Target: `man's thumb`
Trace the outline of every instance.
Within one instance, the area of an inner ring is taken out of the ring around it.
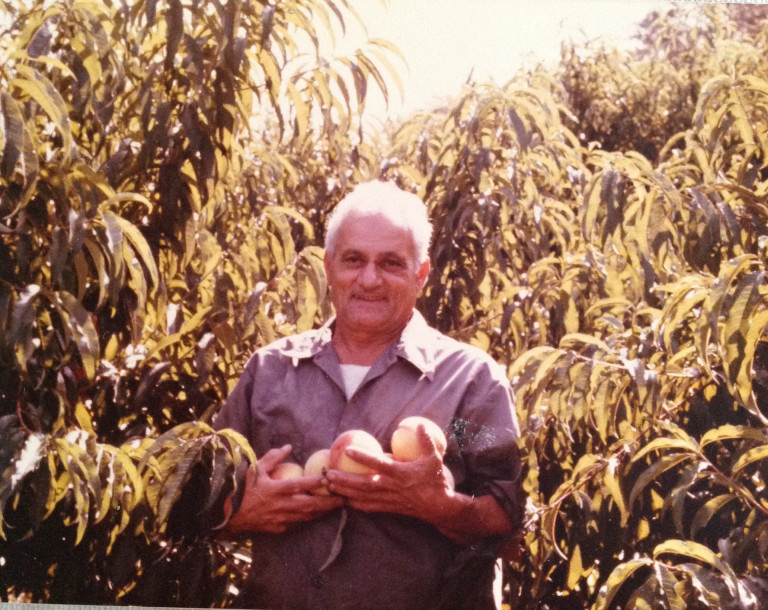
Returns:
[[[258,470],[269,473],[280,463],[286,459],[293,449],[289,443],[279,448],[271,449],[258,460]]]
[[[420,423],[417,427],[417,437],[420,451],[422,457],[428,457],[437,453],[437,449],[434,440],[426,430],[425,426]]]

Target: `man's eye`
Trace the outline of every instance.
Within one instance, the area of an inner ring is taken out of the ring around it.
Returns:
[[[393,259],[389,259],[384,262],[384,266],[387,268],[394,269],[398,269],[403,267],[404,266],[402,262],[398,260]]]

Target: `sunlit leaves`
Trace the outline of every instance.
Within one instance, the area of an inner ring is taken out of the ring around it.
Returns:
[[[200,501],[200,506],[191,507],[201,515],[223,501],[221,494],[226,488],[231,492],[238,483],[237,475],[243,476],[239,465],[255,464],[256,458],[247,440],[232,431],[215,433],[203,423],[181,424],[161,436],[147,448],[138,467],[143,479],[148,500],[154,511],[157,521],[155,525],[161,533],[166,530],[171,513],[191,478],[203,468],[207,473],[207,481],[192,481],[195,486],[205,485],[207,493]]]
[[[249,352],[279,336],[317,325],[331,314],[318,240],[328,211],[349,187],[376,166],[374,151],[364,137],[361,115],[368,93],[400,84],[391,59],[399,53],[385,41],[376,41],[346,59],[299,54],[306,38],[316,45],[356,14],[347,3],[308,0],[270,5],[237,2],[195,3],[155,0],[122,6],[88,0],[65,4],[33,3],[22,21],[11,24],[3,49],[0,227],[4,239],[0,248],[0,357],[2,409],[23,427],[12,439],[44,439],[40,461],[19,460],[14,444],[1,473],[15,484],[3,489],[3,509],[23,497],[34,517],[23,534],[39,545],[42,530],[65,526],[71,543],[103,558],[133,535],[145,536],[144,558],[166,529],[188,482],[205,465],[211,477],[210,494],[200,511],[221,522],[221,496],[234,485],[233,470],[242,462],[227,456],[248,449],[246,441],[216,434],[189,453],[162,458],[168,447],[135,440],[155,436],[181,422],[207,417],[229,392]],[[122,585],[92,579],[114,601],[136,585],[141,559],[121,561]],[[164,465],[148,488],[135,468],[149,449],[152,456],[141,468]],[[51,560],[49,577],[66,581],[57,561]]]
[[[350,3],[309,0],[276,3],[140,1],[131,6],[78,0],[39,5],[11,28],[0,96],[3,129],[0,165],[0,480],[3,544],[45,545],[50,531],[67,541],[45,578],[63,580],[60,556],[73,551],[92,554],[93,564],[117,562],[124,581],[102,585],[111,603],[152,574],[170,589],[160,566],[177,559],[221,524],[223,498],[235,489],[242,468],[254,459],[245,440],[203,425],[228,394],[252,350],[278,337],[317,326],[332,315],[319,245],[329,211],[352,184],[376,176],[397,180],[427,200],[436,227],[432,275],[419,305],[434,325],[487,351],[508,369],[517,399],[529,510],[528,553],[506,575],[520,578],[516,600],[524,607],[665,607],[753,605],[749,586],[765,575],[767,342],[766,263],[766,118],[768,114],[764,38],[743,39],[714,7],[703,8],[695,27],[673,17],[648,21],[640,54],[631,57],[604,49],[566,47],[557,76],[538,69],[501,86],[471,84],[444,108],[414,117],[394,131],[389,149],[365,130],[359,114],[374,89],[387,101],[398,88],[401,54],[388,42],[375,40],[344,58],[321,57],[323,38],[334,38],[355,16]],[[236,564],[229,555],[212,572],[215,579]]]
[[[17,68],[18,77],[10,83],[11,87],[15,87],[30,98],[42,108],[58,130],[62,138],[61,152],[63,156],[62,162],[66,164],[69,160],[72,153],[72,135],[67,106],[59,91],[49,79],[35,69],[19,64]]]

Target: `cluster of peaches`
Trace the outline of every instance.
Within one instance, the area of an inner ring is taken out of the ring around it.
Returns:
[[[371,455],[383,458],[387,455],[375,437],[365,431],[356,429],[346,431],[340,434],[333,443],[330,449],[321,449],[310,455],[303,467],[299,464],[288,462],[283,462],[277,465],[270,475],[274,479],[288,479],[314,475],[323,475],[330,469],[336,469],[345,472],[361,474],[373,474],[372,469],[355,461],[346,454],[346,449],[353,448]],[[418,433],[419,424],[423,426],[427,434],[432,440],[440,456],[444,457],[447,444],[445,435],[437,424],[423,416],[411,416],[402,420],[393,434],[391,440],[391,457],[397,461],[413,461],[421,455]],[[453,478],[448,468],[443,466],[449,484],[453,489]],[[330,491],[325,487],[321,487],[313,493],[327,495]]]

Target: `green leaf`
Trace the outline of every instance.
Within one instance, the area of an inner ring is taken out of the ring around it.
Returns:
[[[220,495],[224,487],[228,480],[232,480],[236,471],[230,454],[227,448],[217,442],[212,442],[213,447],[211,469],[209,495],[205,503],[200,512],[204,513],[212,509],[220,499]]]
[[[582,576],[584,568],[582,562],[580,546],[576,544],[571,555],[569,562],[568,574],[566,584],[569,590],[575,589]]]
[[[294,114],[294,123],[296,134],[295,134],[299,141],[304,141],[310,126],[310,109],[307,103],[305,102],[301,93],[293,83],[289,82],[286,85],[286,95],[290,98],[292,107]]]
[[[214,433],[223,438],[228,442],[235,467],[239,466],[243,457],[250,464],[257,464],[257,458],[249,441],[240,433],[232,429],[220,429]]]
[[[714,552],[704,545],[688,540],[676,540],[672,539],[661,543],[654,548],[653,555],[654,559],[658,559],[660,555],[669,554],[681,555],[704,563],[716,569],[723,574],[725,578],[725,582],[732,594],[735,594],[738,589],[738,580],[732,568]]]
[[[736,90],[732,89],[729,92],[728,103],[728,107],[730,114],[734,120],[734,127],[736,128],[743,143],[749,146],[754,146],[755,142],[755,136],[754,129],[746,111],[743,100]]]
[[[157,267],[151,249],[143,236],[136,226],[119,216],[105,210],[102,214],[104,220],[109,226],[119,228],[119,235],[126,238],[137,255],[143,266],[148,272],[152,282],[153,290],[159,285],[159,280]]]
[[[733,439],[739,440],[746,439],[761,441],[768,441],[768,437],[764,431],[746,426],[726,424],[713,429],[708,430],[700,439],[700,444],[702,448],[713,442],[720,442]]]
[[[699,477],[704,465],[699,463],[691,463],[684,468],[680,476],[670,491],[666,495],[664,502],[665,511],[671,508],[673,520],[677,531],[680,536],[684,536],[684,527],[683,522],[685,506],[685,501],[689,494],[695,482]]]
[[[655,575],[659,583],[662,592],[664,596],[664,601],[668,610],[687,610],[687,605],[685,601],[680,595],[678,591],[679,585],[674,571],[661,564],[656,565]]]
[[[18,429],[9,435],[4,434],[0,436],[5,444],[4,447],[14,450],[12,462],[0,472],[0,537],[7,539],[3,528],[3,515],[8,501],[18,490],[21,484],[28,475],[37,470],[46,453],[45,435],[38,433],[33,433],[26,436],[23,430]]]
[[[72,509],[74,514],[70,514],[65,517],[65,524],[69,525],[73,520],[76,526],[75,546],[81,542],[89,523],[91,515],[91,490],[99,486],[98,472],[93,462],[80,446],[66,438],[59,438],[54,441],[59,463],[63,468],[67,476],[68,486],[72,491],[74,501]]]
[[[653,561],[647,558],[637,558],[620,564],[613,569],[606,582],[600,590],[598,596],[595,606],[595,610],[609,610],[612,608],[611,603],[623,584],[640,569],[646,567],[652,567]]]
[[[667,451],[678,449],[690,453],[692,458],[699,454],[699,448],[693,439],[687,439],[663,437],[653,440],[642,448],[633,456],[632,461],[635,462],[641,459],[651,452],[660,450]]]
[[[34,284],[28,284],[20,293],[13,307],[8,334],[8,339],[10,343],[15,343],[29,336],[31,328],[35,321],[36,317],[35,301],[41,290],[41,286]]]
[[[693,118],[693,122],[699,131],[704,130],[707,107],[718,93],[722,91],[732,83],[732,79],[726,75],[719,75],[712,78],[702,85],[697,99],[697,103]]]
[[[18,162],[22,157],[24,146],[25,125],[21,111],[12,96],[6,91],[0,91],[0,108],[3,120],[2,162],[0,164],[0,175],[8,181],[13,177]]]
[[[166,472],[157,509],[158,528],[161,533],[165,531],[169,515],[174,505],[181,495],[184,485],[189,479],[193,467],[197,464],[204,449],[211,439],[199,438],[192,441],[187,441],[183,445],[172,448],[172,459],[168,461],[172,467],[171,472]]]
[[[764,272],[757,271],[744,275],[735,287],[733,292],[735,299],[728,311],[722,333],[721,341],[724,353],[723,366],[726,372],[730,387],[735,389],[735,393],[742,403],[759,419],[766,425],[768,420],[754,403],[752,396],[752,362],[756,347],[768,322],[768,310],[756,314],[753,310],[763,302],[760,292],[765,276]]]
[[[697,342],[700,352],[700,356],[710,376],[714,377],[710,364],[710,341],[713,330],[719,329],[723,305],[733,283],[738,275],[749,271],[757,262],[755,256],[750,254],[745,254],[729,260],[722,264],[717,279],[712,283],[710,293],[704,303],[700,320]]]
[[[21,78],[16,78],[10,83],[27,94],[38,103],[58,129],[62,137],[63,163],[68,163],[73,151],[73,145],[71,127],[66,103],[56,88],[50,80],[32,67],[22,64],[17,64],[16,69]]]
[[[682,463],[691,459],[696,456],[689,453],[683,453],[666,456],[662,456],[659,460],[655,462],[640,475],[634,485],[631,491],[628,503],[629,507],[633,506],[636,498],[643,490],[647,486],[658,478],[661,474]]]
[[[768,444],[753,448],[741,455],[731,470],[734,475],[750,464],[768,458]]]
[[[83,243],[84,248],[96,269],[96,274],[95,283],[98,289],[97,309],[101,308],[107,300],[108,296],[109,275],[107,270],[105,257],[100,243],[95,240],[90,236],[85,236]]]
[[[597,337],[583,333],[574,332],[564,335],[560,341],[559,348],[564,350],[574,348],[581,344],[592,345],[599,348],[604,354],[609,354],[613,352],[606,343]]]
[[[107,260],[109,263],[109,282],[107,283],[109,297],[112,303],[116,301],[125,276],[125,265],[123,253],[123,233],[120,222],[117,220],[118,216],[109,212],[105,212],[102,216],[106,230],[107,244]]]
[[[66,291],[58,291],[49,296],[68,326],[77,347],[87,378],[94,379],[96,369],[100,360],[100,348],[98,334],[89,313],[75,297]]]
[[[121,208],[120,204],[125,202],[138,203],[145,207],[148,215],[153,211],[154,207],[151,201],[139,193],[121,192],[110,196],[100,204],[102,211],[106,209],[117,214]]]
[[[624,499],[623,493],[617,478],[611,471],[609,466],[604,473],[602,482],[615,502],[620,512],[621,518],[621,526],[625,527],[628,521],[629,515]]]
[[[738,497],[734,494],[723,494],[709,499],[702,507],[698,509],[691,523],[690,530],[690,536],[695,537],[700,529],[707,526],[712,517],[720,510],[731,501]]]

